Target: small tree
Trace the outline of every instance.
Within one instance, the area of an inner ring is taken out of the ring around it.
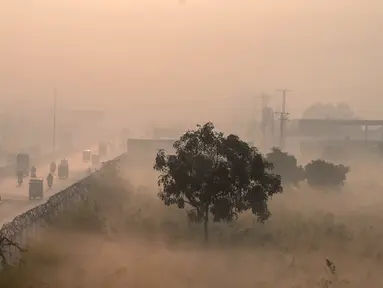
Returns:
[[[267,154],[266,160],[271,163],[272,163],[274,167],[273,172],[276,174],[281,176],[283,184],[289,184],[298,185],[299,182],[305,180],[305,172],[302,166],[297,165],[297,160],[294,156],[280,150],[279,148],[273,147],[271,152]]]
[[[163,149],[157,153],[155,164],[153,168],[161,173],[159,177],[158,184],[161,190],[158,195],[165,205],[177,205],[182,209],[187,204],[193,207],[197,213],[187,213],[193,216],[191,220],[199,223],[203,221],[204,225],[205,239],[208,240],[208,229],[209,215],[213,215],[213,221],[231,221],[237,218],[240,213],[251,209],[261,223],[269,218],[270,214],[267,204],[269,198],[276,193],[282,193],[281,177],[270,172],[272,164],[266,161],[256,148],[251,146],[234,135],[225,136],[215,130],[214,125],[209,122],[203,126],[198,125],[196,130],[185,133],[174,145],[176,151],[174,155],[167,154]]]
[[[305,166],[306,176],[307,181],[310,186],[339,186],[343,185],[345,180],[346,180],[346,176],[349,171],[349,167],[342,165],[336,165],[332,163],[321,160],[316,160],[311,162]]]

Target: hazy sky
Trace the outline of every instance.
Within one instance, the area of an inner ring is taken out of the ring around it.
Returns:
[[[242,0],[187,0],[183,6],[176,0],[103,0],[0,0],[0,105],[3,107],[29,99],[29,105],[50,105],[53,87],[57,86],[61,105],[83,107],[101,107],[113,109],[126,109],[133,115],[157,118],[181,119],[187,117],[206,118],[209,113],[219,118],[226,118],[231,104],[247,111],[249,106],[240,102],[241,96],[264,91],[277,95],[274,89],[286,87],[294,90],[289,97],[288,109],[297,117],[304,107],[314,101],[347,101],[364,117],[383,117],[383,39],[383,0],[358,1],[354,0],[278,0],[274,1]],[[280,99],[274,98],[275,105]]]

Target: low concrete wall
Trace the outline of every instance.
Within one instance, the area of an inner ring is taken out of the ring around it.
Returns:
[[[123,154],[112,160],[103,163],[102,167],[94,173],[64,190],[50,197],[46,203],[39,205],[16,217],[11,222],[4,224],[0,231],[0,270],[7,265],[16,265],[21,258],[21,249],[26,248],[31,240],[35,241],[40,239],[41,234],[43,230],[48,224],[50,220],[56,217],[61,212],[75,207],[81,202],[87,200],[88,186],[93,177],[100,177],[108,169],[118,169],[120,160],[126,155]]]

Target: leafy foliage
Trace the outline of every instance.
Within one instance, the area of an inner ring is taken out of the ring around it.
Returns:
[[[349,171],[349,167],[340,164],[338,165],[322,160],[316,160],[311,162],[305,166],[306,176],[308,184],[312,186],[338,186],[343,185],[344,181],[346,180],[346,176]]]
[[[297,185],[301,181],[305,180],[305,172],[302,166],[298,166],[296,156],[290,155],[286,152],[282,152],[279,148],[273,147],[272,152],[268,153],[266,159],[268,162],[272,163],[274,167],[273,172],[276,174],[281,176],[283,184],[290,184]]]
[[[186,204],[194,208],[194,212],[189,212],[189,219],[194,219],[194,222],[204,222],[206,240],[208,236],[208,228],[209,214],[213,216],[213,221],[231,221],[236,219],[240,213],[249,210],[258,217],[261,222],[267,220],[270,215],[267,204],[270,197],[276,193],[282,192],[281,177],[269,171],[274,167],[259,153],[256,148],[241,140],[235,135],[230,135],[226,137],[221,133],[216,131],[213,123],[209,122],[202,126],[198,125],[196,130],[189,131],[174,143],[175,155],[167,154],[164,150],[160,150],[157,154],[153,168],[161,173],[158,182],[161,191],[157,196],[167,205],[176,205],[182,209]]]

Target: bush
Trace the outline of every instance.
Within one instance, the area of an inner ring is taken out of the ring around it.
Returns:
[[[349,167],[340,164],[338,165],[322,160],[314,160],[305,166],[305,171],[307,182],[310,186],[342,186],[346,180],[346,176],[349,171]]]
[[[282,151],[278,148],[272,148],[272,152],[267,154],[266,160],[274,165],[273,172],[276,174],[281,176],[283,184],[290,184],[297,185],[301,181],[305,180],[305,172],[302,166],[298,166],[297,160],[294,156]]]

